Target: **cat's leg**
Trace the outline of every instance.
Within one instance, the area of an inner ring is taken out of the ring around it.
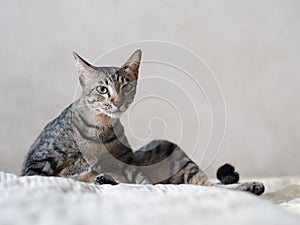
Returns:
[[[96,177],[100,174],[94,170],[90,169],[81,173],[75,174],[69,177],[70,178],[71,178],[77,181],[89,183],[95,183],[95,181]]]
[[[180,181],[184,181],[182,183],[189,184],[201,185],[206,186],[213,186],[222,188],[227,189],[244,191],[252,193],[256,195],[261,195],[264,191],[265,189],[263,183],[254,181],[254,182],[237,183],[238,181],[238,175],[236,172],[225,174],[227,173],[223,173],[223,177],[218,176],[225,183],[216,183],[210,182],[204,172],[200,170],[198,166],[193,162],[191,162],[187,167],[181,170],[175,175],[171,177],[168,181],[168,182],[173,183],[181,183]],[[220,171],[219,169],[218,172]]]
[[[263,183],[254,181],[255,182],[252,182],[238,183],[239,179],[239,175],[235,170],[233,166],[229,164],[226,164],[222,166],[217,170],[217,178],[222,182],[220,183],[211,183],[207,182],[207,185],[220,187],[221,188],[237,190],[249,192],[257,195],[261,195],[264,191],[265,189]]]
[[[134,162],[130,159],[126,161],[132,164],[128,164],[123,162],[117,162],[115,158],[114,158],[109,157],[104,160],[100,161],[101,169],[95,178],[95,183],[100,184],[118,184],[122,183],[139,184],[152,184],[151,180],[148,177],[138,166],[134,165]]]
[[[90,183],[94,183],[95,182],[95,178],[100,174],[96,172],[97,171],[91,169],[80,173],[72,174],[74,175],[69,175],[72,168],[67,167],[61,170],[59,170],[59,172],[54,170],[53,166],[51,167],[54,163],[52,158],[48,158],[50,159],[38,160],[31,160],[33,161],[27,163],[22,172],[22,176],[31,176],[35,175],[42,176],[56,176],[70,178],[75,180],[78,181]]]
[[[151,180],[144,171],[139,168],[139,166],[133,165],[124,165],[122,171],[123,169],[123,174],[125,179],[126,179],[125,183],[140,184],[152,184],[152,182]]]
[[[108,175],[110,174],[102,173],[100,174],[94,170],[90,169],[87,171],[83,172],[79,174],[72,175],[70,178],[71,178],[78,181],[90,183],[98,184],[100,185],[105,184],[109,184],[114,185],[118,184],[113,177],[114,176]]]
[[[165,140],[155,140],[144,146],[140,149],[134,153],[134,161],[138,166],[142,166],[143,170],[153,182],[155,184],[187,184],[191,183],[200,185],[204,185],[207,179],[207,177],[191,159],[175,144]]]
[[[236,177],[235,176],[231,177],[230,175],[226,182],[233,182],[231,183],[226,183],[228,184],[220,183],[216,183],[210,182],[204,172],[202,172],[196,164],[192,162],[186,168],[181,170],[176,174],[168,179],[166,183],[181,184],[192,184],[206,186],[213,186],[221,188],[235,190],[244,191],[252,193],[256,195],[260,195],[265,192],[264,191],[265,189],[263,183],[254,181],[254,182],[237,183]]]
[[[107,184],[115,185],[118,184],[113,177],[107,174],[102,174],[98,175],[95,179],[95,183],[100,185]]]
[[[37,159],[33,158],[27,158],[22,170],[22,176],[31,176],[35,175],[42,176],[52,176],[55,174],[56,170],[57,161],[56,160],[54,157],[46,157],[44,158]]]
[[[148,177],[138,168],[133,167],[129,168],[124,169],[123,167],[122,171],[102,173],[96,176],[94,180],[96,184],[110,184],[114,185],[122,183],[141,184],[152,184]]]
[[[254,181],[254,182],[237,183],[238,181],[237,174],[235,171],[232,176],[232,174],[226,174],[221,180],[225,182],[226,183],[214,183],[210,182],[204,172],[200,170],[200,168],[195,163],[191,161],[186,167],[182,169],[176,174],[171,177],[166,181],[167,183],[180,184],[192,184],[206,186],[213,186],[226,189],[237,190],[244,191],[252,193],[256,195],[261,195],[264,191],[265,189],[263,183]]]
[[[260,195],[264,193],[265,189],[263,183],[254,181],[255,182],[249,182],[241,183],[226,185],[218,183],[216,184],[207,184],[210,186],[215,186],[220,188],[227,189],[235,190],[244,191],[252,193],[256,195]]]
[[[264,192],[264,187],[262,183],[256,182],[249,182],[240,184],[236,184],[239,179],[239,175],[235,172],[233,167],[227,164],[222,167],[218,170],[218,175],[223,184],[210,183],[204,172],[200,169],[198,165],[191,160],[176,144],[163,140],[156,140],[146,145],[134,153],[134,158],[137,164],[144,167],[143,169],[155,184],[190,184],[206,186],[215,186],[223,188],[232,189],[250,192],[259,195]],[[232,185],[224,185],[224,184],[235,184]]]
[[[120,165],[115,168],[110,168],[107,170],[103,170],[103,173],[101,174],[97,177],[98,181],[101,181],[98,183],[104,183],[103,179],[104,180],[108,180],[112,181],[113,184],[125,183],[136,184],[152,184],[151,180],[148,177],[138,166],[132,165],[131,165],[124,164],[120,166]]]
[[[118,184],[113,177],[108,174],[103,173],[99,174],[99,173],[92,169],[88,169],[90,170],[77,174],[75,174],[69,177],[77,181],[89,183],[100,184],[100,185],[105,184],[111,184],[113,185]]]

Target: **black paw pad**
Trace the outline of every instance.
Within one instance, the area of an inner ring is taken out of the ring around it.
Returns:
[[[219,179],[222,184],[233,184],[238,182],[239,180],[239,175],[236,171],[235,173],[235,169],[232,165],[228,164],[224,164],[224,165],[220,167],[217,171],[217,175],[218,181]]]
[[[100,185],[105,184],[109,184],[114,185],[118,184],[114,179],[114,178],[109,175],[105,174],[100,174],[102,175],[97,176],[95,180],[95,183]]]

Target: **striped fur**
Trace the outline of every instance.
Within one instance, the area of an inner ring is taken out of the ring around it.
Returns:
[[[102,184],[106,182],[110,184],[123,183],[154,184],[188,184],[216,186],[225,187],[224,185],[211,183],[197,165],[175,144],[165,140],[155,140],[133,153],[124,133],[124,129],[119,119],[120,115],[124,112],[133,101],[136,91],[139,66],[141,58],[141,51],[137,50],[122,67],[96,67],[85,61],[74,52],[80,83],[83,89],[81,97],[64,110],[59,116],[47,125],[32,145],[23,164],[22,175],[36,175],[69,177],[81,181]],[[225,188],[230,188],[247,191],[257,194],[263,193],[263,184],[255,182],[234,185]],[[229,183],[233,180],[231,175],[224,168],[219,172],[221,179]]]
[[[132,55],[122,67],[94,67],[74,53],[76,64],[78,69],[80,82],[83,88],[83,92],[80,98],[68,107],[55,119],[47,125],[32,145],[23,164],[22,175],[32,175],[55,176],[70,177],[81,181],[90,182],[94,182],[100,174],[112,175],[117,182],[132,183],[152,183],[139,168],[134,167],[133,154],[126,138],[122,124],[120,123],[119,116],[126,110],[133,100],[136,90],[138,70],[141,56],[141,52],[138,50]],[[107,88],[108,92],[104,94],[99,93],[98,87],[103,87]],[[131,85],[129,89],[127,85]]]

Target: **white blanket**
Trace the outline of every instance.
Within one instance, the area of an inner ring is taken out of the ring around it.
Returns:
[[[264,179],[270,192],[260,197],[243,192],[226,190],[212,187],[204,187],[192,185],[129,185],[123,184],[114,186],[106,185],[101,186],[77,182],[70,179],[51,177],[18,177],[12,174],[0,172],[0,225],[12,225],[16,224],[29,225],[37,224],[42,225],[59,224],[70,225],[131,224],[135,225],[154,224],[203,224],[208,225],[213,224],[232,225],[236,224],[251,225],[255,224],[286,225],[300,225],[300,193],[299,184],[300,179],[292,180],[293,186],[288,183],[292,179]],[[281,187],[273,189],[268,186],[273,184]]]

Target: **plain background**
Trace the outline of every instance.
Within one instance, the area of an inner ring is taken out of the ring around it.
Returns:
[[[148,1],[144,0],[80,1],[17,1],[13,0],[0,2],[0,37],[1,41],[0,62],[1,67],[0,86],[0,169],[19,174],[23,158],[29,147],[46,123],[58,115],[74,98],[78,85],[76,70],[71,52],[75,50],[91,61],[116,46],[130,42],[151,39],[168,41],[180,44],[194,51],[208,64],[213,71],[223,91],[227,112],[227,130],[220,153],[206,171],[211,177],[220,164],[227,162],[235,164],[242,176],[270,176],[295,175],[300,173],[299,159],[300,153],[299,87],[300,57],[300,4],[299,0],[245,1],[236,0],[218,1],[187,0],[183,1]],[[148,110],[144,103],[141,113],[137,113],[135,121],[140,121]],[[144,124],[135,122],[136,130],[142,133],[145,128]],[[151,112],[164,111],[163,106],[155,108]],[[193,158],[197,163],[202,156],[196,154]],[[120,63],[119,59],[109,61],[112,65]],[[205,128],[206,114],[203,108],[203,123]],[[129,138],[134,145],[139,145],[129,134]],[[186,135],[193,138],[192,128]],[[206,128],[201,137],[207,137]],[[192,125],[193,120],[184,123]],[[188,137],[183,142],[188,143]]]

